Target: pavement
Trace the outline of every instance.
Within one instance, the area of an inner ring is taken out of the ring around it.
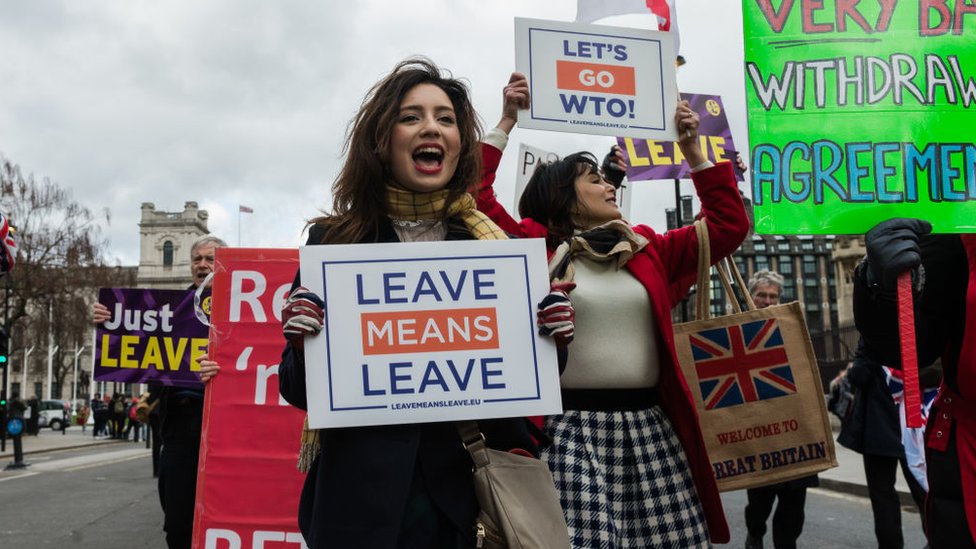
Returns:
[[[68,449],[86,448],[104,445],[125,445],[129,447],[145,447],[144,440],[137,443],[103,437],[93,437],[90,426],[84,431],[78,426],[70,426],[64,433],[43,428],[38,436],[25,436],[22,441],[24,461],[29,462],[31,455]],[[838,467],[819,473],[821,488],[863,497],[868,495],[862,460],[860,455],[835,443]],[[896,476],[896,488],[904,506],[914,506],[907,484],[899,470]],[[13,441],[8,437],[4,451],[0,452],[0,468],[13,461]],[[839,430],[839,423],[835,416],[830,415],[835,436]]]
[[[68,427],[65,431],[55,431],[49,428],[42,428],[37,436],[22,436],[22,446],[24,461],[29,463],[31,455],[70,449],[78,449],[108,445],[116,445],[137,448],[144,448],[146,443],[142,440],[137,443],[105,437],[92,437],[92,430],[90,426],[83,431],[81,427],[76,425]],[[0,453],[0,468],[6,467],[10,463],[14,461],[13,439],[8,436],[3,449]]]
[[[868,492],[861,454],[854,452],[835,442],[840,430],[840,421],[834,414],[828,414],[834,435],[836,456],[838,463],[838,467],[819,473],[820,487],[835,491],[868,498]],[[895,489],[899,495],[903,507],[916,508],[906,481],[899,466],[896,475]]]

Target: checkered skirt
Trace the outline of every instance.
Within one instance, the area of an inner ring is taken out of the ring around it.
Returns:
[[[614,412],[568,410],[564,415],[548,417],[545,428],[555,443],[543,451],[543,458],[548,462],[566,517],[574,549],[673,548],[711,547],[707,527],[686,458],[670,422],[658,405],[646,410]]]

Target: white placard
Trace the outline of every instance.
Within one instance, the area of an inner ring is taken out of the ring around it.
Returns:
[[[500,241],[464,241],[304,246],[300,251],[302,284],[324,299],[326,328],[320,335],[306,338],[305,351],[309,422],[312,428],[399,424],[542,415],[562,413],[555,346],[551,339],[537,335],[536,306],[549,290],[545,244],[541,238]]]
[[[678,98],[675,74],[675,55],[672,35],[666,32],[520,18],[515,18],[516,68],[528,77],[532,100],[530,109],[520,112],[519,123],[522,128],[675,141],[677,137],[673,119]]]
[[[522,143],[520,144],[516,177],[514,202],[512,211],[514,217],[518,218],[518,204],[528,182],[537,167],[541,164],[555,161],[560,158],[556,153],[550,152],[543,149]]]

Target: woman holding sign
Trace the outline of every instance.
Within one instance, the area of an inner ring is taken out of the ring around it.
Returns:
[[[672,298],[697,273],[697,240],[694,226],[673,230],[662,235],[643,225],[631,226],[621,219],[614,185],[605,179],[591,153],[577,153],[537,168],[519,202],[520,223],[514,220],[495,199],[491,174],[496,166],[508,132],[516,123],[519,108],[528,108],[529,94],[526,79],[516,72],[505,89],[502,120],[483,145],[486,176],[478,196],[478,207],[508,231],[524,237],[545,237],[550,251],[550,274],[555,284],[563,284],[575,310],[575,339],[568,349],[568,362],[561,378],[564,414],[547,418],[545,429],[555,443],[544,451],[559,491],[575,548],[658,547],[700,547],[729,541],[729,531],[698,423],[693,400],[675,357],[670,313]],[[708,226],[714,262],[732,253],[745,238],[749,225],[730,163],[710,164],[698,145],[698,116],[685,101],[677,106],[675,121],[680,138],[677,144],[689,163]]]
[[[474,199],[466,192],[480,177],[479,128],[466,86],[423,58],[404,61],[371,89],[349,128],[345,163],[333,186],[333,214],[313,220],[307,244],[438,241],[506,238],[503,232],[476,208]],[[475,546],[474,522],[478,509],[473,490],[472,464],[453,423],[429,423],[304,431],[299,467],[308,473],[300,501],[298,523],[310,549],[349,547],[374,548],[467,548]],[[299,277],[282,310],[283,331],[288,341],[279,370],[280,393],[293,405],[304,410],[313,395],[306,394],[304,338],[321,332],[323,315],[322,300],[298,284]],[[523,419],[478,421],[489,446],[499,449],[536,450]]]

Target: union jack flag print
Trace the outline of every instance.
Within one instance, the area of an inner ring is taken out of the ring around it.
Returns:
[[[780,330],[775,319],[755,321],[723,328],[712,329],[690,334],[689,339],[699,381],[699,387],[706,409],[722,408],[760,400],[772,399],[796,393],[796,386]]]

